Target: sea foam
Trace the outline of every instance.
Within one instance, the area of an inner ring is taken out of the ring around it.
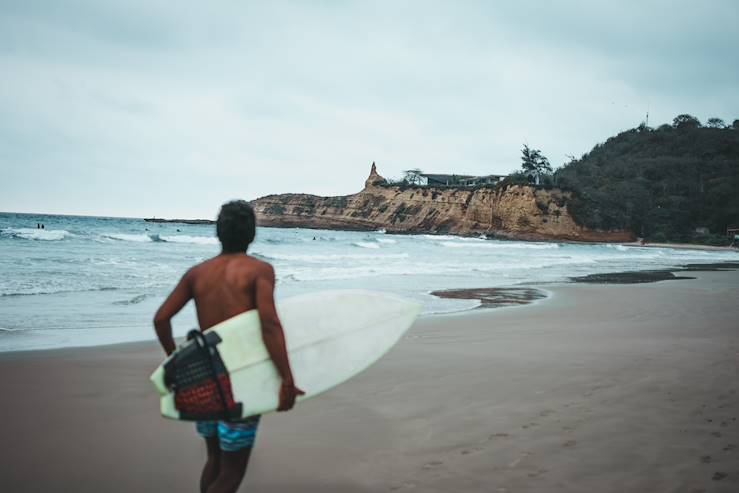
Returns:
[[[252,253],[266,260],[294,262],[323,263],[350,260],[369,261],[374,262],[391,260],[406,259],[410,257],[409,253],[389,254],[298,254],[286,254],[272,253],[268,254],[257,252]]]
[[[208,237],[206,236],[175,235],[174,235],[169,235],[165,236],[161,236],[161,240],[166,242],[175,243],[183,243],[205,245],[215,245],[219,244],[218,238],[213,236]]]
[[[454,248],[478,248],[501,249],[517,249],[540,250],[560,249],[560,245],[556,243],[527,243],[484,240],[480,240],[478,241],[471,242],[449,241],[442,241],[439,244],[445,247]]]
[[[154,241],[153,237],[158,235],[137,234],[111,233],[105,233],[100,236],[104,238],[120,241],[139,242],[150,242]]]
[[[29,240],[54,241],[59,241],[65,238],[74,235],[66,230],[52,230],[28,228],[4,228],[0,233],[4,236]]]
[[[375,242],[371,242],[359,241],[357,242],[353,242],[352,245],[357,247],[371,249],[378,249],[382,247],[377,243]]]

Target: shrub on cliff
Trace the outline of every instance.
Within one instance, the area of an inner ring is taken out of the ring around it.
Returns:
[[[529,185],[530,181],[529,177],[525,172],[521,171],[516,171],[518,172],[511,173],[498,183],[497,188],[504,189],[514,185]]]
[[[739,131],[718,126],[702,127],[696,118],[689,115],[679,115],[672,126],[664,125],[655,130],[644,126],[626,131],[597,145],[580,159],[572,161],[555,172],[557,185],[576,192],[568,207],[576,221],[591,228],[604,229],[629,229],[637,236],[674,241],[695,241],[695,228],[706,227],[714,234],[723,234],[728,224],[739,223]]]

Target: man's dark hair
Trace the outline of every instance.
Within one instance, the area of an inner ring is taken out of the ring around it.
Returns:
[[[217,235],[222,245],[223,251],[231,253],[246,251],[250,243],[254,240],[256,223],[254,210],[245,200],[237,200],[226,203],[222,206],[217,220]]]

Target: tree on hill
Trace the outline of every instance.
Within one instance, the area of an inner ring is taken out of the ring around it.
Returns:
[[[540,150],[536,149],[532,149],[526,144],[524,144],[522,150],[522,165],[521,165],[523,172],[529,176],[531,181],[539,184],[540,177],[552,173],[552,168],[547,158],[543,156]]]
[[[707,128],[696,126],[681,127],[680,132],[671,126],[664,125],[650,132],[641,132],[637,129],[628,130],[596,146],[581,158],[566,164],[555,173],[558,185],[574,192],[568,208],[578,223],[597,229],[626,229],[652,240],[694,241],[696,228],[708,228],[716,242],[724,241],[717,235],[724,235],[728,225],[739,222],[739,132],[730,128]]]
[[[712,117],[714,118],[710,118],[707,120],[707,124],[706,126],[710,128],[725,128],[726,126],[724,121],[720,118]]]
[[[673,119],[673,127],[682,129],[691,128],[696,128],[701,126],[700,121],[695,117],[691,115],[687,114],[681,114]]]
[[[417,168],[413,168],[415,169],[403,170],[403,181],[408,184],[413,185],[422,185],[422,170]]]

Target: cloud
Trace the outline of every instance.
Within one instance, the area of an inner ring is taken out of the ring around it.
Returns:
[[[210,216],[226,199],[292,191],[334,195],[358,191],[373,159],[385,176],[398,176],[403,168],[418,167],[432,172],[506,173],[516,168],[522,142],[541,148],[555,165],[569,154],[578,155],[622,129],[637,126],[650,108],[650,123],[660,124],[683,112],[732,121],[739,112],[739,70],[733,61],[738,7],[732,2],[654,2],[635,4],[604,2],[310,2],[251,4],[236,2],[223,4],[122,1],[26,2],[0,5],[0,171],[0,210],[123,215]]]

